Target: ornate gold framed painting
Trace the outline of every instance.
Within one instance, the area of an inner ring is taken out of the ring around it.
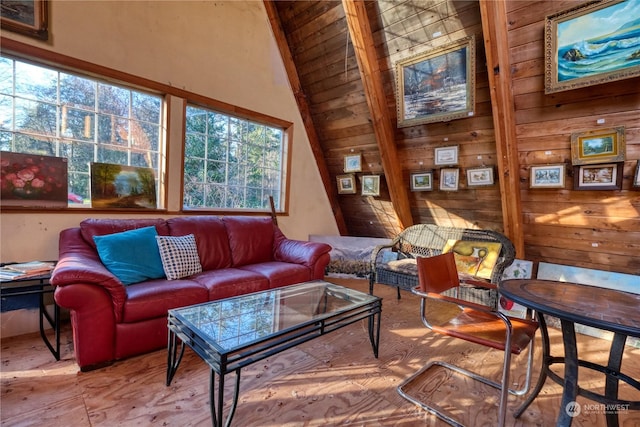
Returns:
[[[547,16],[545,23],[545,94],[568,90],[634,77],[640,75],[640,53],[637,42],[639,36],[638,23],[640,19],[640,2],[636,0],[608,0],[600,2],[588,2],[562,12]]]
[[[475,38],[472,36],[418,55],[413,56],[396,63],[396,75],[397,83],[396,94],[398,127],[406,127],[420,124],[445,121],[472,116],[475,108]]]
[[[48,40],[48,0],[0,0],[0,8],[1,14],[0,23],[3,29],[23,34],[43,40]]]
[[[625,139],[624,127],[614,127],[616,128],[596,130],[572,134],[571,139],[571,143],[572,165],[578,165],[593,164],[624,161],[626,148]]]

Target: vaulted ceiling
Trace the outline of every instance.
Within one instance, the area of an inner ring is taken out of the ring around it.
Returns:
[[[341,1],[266,1],[265,5],[311,142],[325,187],[342,234],[369,236],[389,236],[414,223],[435,221],[433,215],[421,212],[409,190],[409,174],[426,168],[432,154],[427,150],[442,143],[450,145],[469,138],[478,139],[478,123],[492,131],[493,121],[490,95],[486,90],[487,70],[479,70],[481,84],[485,86],[484,98],[478,97],[477,109],[484,108],[483,112],[465,121],[471,122],[458,129],[445,123],[401,129],[397,127],[395,62],[399,60],[471,35],[476,36],[478,56],[484,58],[482,22],[485,15],[490,29],[489,37],[507,37],[495,31],[493,23],[498,15],[506,16],[504,10],[490,1],[481,6],[477,1],[446,1],[368,2],[346,0]],[[340,196],[336,189],[336,177],[344,173],[343,160],[345,155],[362,154],[362,175],[382,175],[382,189],[380,197]],[[493,190],[493,213],[491,218],[461,221],[458,225],[485,227],[507,231],[515,242],[522,242],[518,215],[511,219],[508,214],[510,209],[519,211],[517,190],[507,206],[501,206],[500,192],[509,192],[510,180],[501,180],[501,188]],[[485,141],[486,146],[475,157],[496,164],[497,150],[494,141]],[[502,151],[507,149],[506,141],[512,134],[512,123],[504,122]],[[509,154],[505,153],[498,167],[502,172],[510,167]],[[500,51],[491,52],[497,65]],[[490,80],[497,81],[501,73],[495,73]],[[517,174],[512,174],[518,187]]]

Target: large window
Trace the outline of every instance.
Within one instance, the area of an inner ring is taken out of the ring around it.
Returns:
[[[281,128],[269,126],[189,104],[186,109],[186,120],[183,209],[232,209],[264,211],[270,209],[270,197],[272,197],[276,210],[281,211],[284,198],[284,174],[283,161],[285,149],[285,131]]]
[[[162,119],[163,97],[152,93],[148,93],[92,78],[29,63],[7,57],[0,57],[0,150],[6,151],[68,158],[68,178],[69,206],[90,206],[91,171],[90,166],[92,162],[149,168],[154,169],[157,192],[162,152]]]

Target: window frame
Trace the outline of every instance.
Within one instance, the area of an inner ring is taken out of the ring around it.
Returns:
[[[165,207],[156,209],[109,209],[70,207],[47,210],[48,213],[59,213],[82,212],[118,214],[126,213],[145,214],[155,214],[159,213],[192,215],[221,214],[262,215],[271,211],[225,210],[183,210],[182,205],[184,184],[181,172],[172,171],[173,157],[180,156],[179,162],[184,170],[185,112],[187,104],[198,105],[259,123],[283,128],[284,137],[283,146],[286,150],[283,160],[283,199],[281,208],[276,214],[285,216],[289,214],[291,165],[293,140],[293,123],[288,121],[230,104],[169,85],[89,62],[0,36],[0,42],[3,47],[3,54],[22,60],[55,68],[59,70],[82,74],[129,87],[160,94],[164,97],[163,120],[163,134],[164,155],[162,159],[163,174],[158,178],[160,181],[158,199],[162,201],[160,205]],[[180,120],[182,125],[181,140],[176,143],[171,141],[172,130],[170,124],[176,120],[175,114],[182,114]],[[0,206],[0,212],[12,211],[27,212],[42,212],[42,209]],[[180,174],[180,188],[174,188],[169,181],[173,174]],[[178,192],[178,200],[179,208],[173,208],[169,193]],[[172,108],[171,96],[181,101],[184,108]]]
[[[216,214],[261,214],[269,213],[279,215],[288,215],[289,207],[290,184],[291,152],[293,137],[293,123],[263,114],[241,109],[228,109],[228,105],[199,96],[193,96],[185,100],[182,116],[184,120],[182,136],[182,165],[180,197],[181,212],[195,214],[209,213]],[[282,146],[282,159],[280,193],[281,191],[280,207],[274,207],[275,212],[269,209],[231,208],[184,208],[184,196],[185,178],[184,174],[186,157],[184,152],[186,145],[186,111],[189,106],[200,108],[232,117],[247,120],[262,125],[280,129],[283,135]]]

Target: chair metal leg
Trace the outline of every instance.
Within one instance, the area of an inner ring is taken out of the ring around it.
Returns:
[[[506,421],[506,415],[508,398],[508,394],[517,395],[525,395],[530,386],[532,370],[534,349],[532,340],[529,346],[527,358],[527,369],[524,386],[521,389],[515,390],[509,388],[511,353],[505,352],[504,357],[501,383],[494,381],[476,373],[452,364],[441,361],[435,361],[431,362],[403,381],[397,388],[398,393],[407,400],[415,404],[453,426],[464,426],[460,422],[455,420],[449,415],[431,406],[406,392],[405,388],[427,371],[435,366],[440,366],[468,377],[499,390],[500,390],[500,400],[498,420],[498,426],[504,426]],[[507,348],[511,347],[509,342]]]

